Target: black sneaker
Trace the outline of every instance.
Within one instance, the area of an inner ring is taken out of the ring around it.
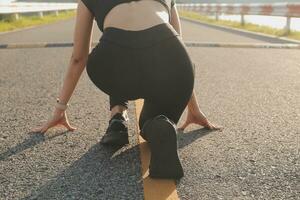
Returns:
[[[184,176],[184,172],[178,156],[177,149],[177,137],[176,126],[173,121],[172,121],[163,115],[159,115],[152,119],[151,119],[144,124],[142,132],[146,138],[150,148],[151,152],[151,156],[149,168],[149,177],[154,178],[179,179]]]
[[[115,145],[122,146],[128,144],[129,144],[128,135],[128,129],[125,118],[123,117],[121,113],[116,113],[109,121],[109,125],[105,133],[100,142],[101,144],[106,145]]]

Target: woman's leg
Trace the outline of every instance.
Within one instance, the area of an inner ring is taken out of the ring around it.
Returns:
[[[143,77],[144,77],[143,90],[146,91],[145,96],[145,103],[140,118],[140,128],[142,127],[144,122],[156,114],[164,114],[176,124],[177,124],[192,94],[194,83],[194,78],[195,74],[194,69],[194,65],[182,41],[181,41],[176,37],[175,37],[162,41],[154,47],[149,49],[144,49],[143,53],[146,54],[140,58],[144,60],[145,66],[141,66]]]
[[[169,105],[165,105],[158,103],[154,103],[153,101],[145,99],[144,102],[139,118],[139,127],[141,131],[144,125],[147,120],[150,120],[159,115],[164,115],[168,117],[176,126],[186,106],[188,100],[175,104],[170,101]]]
[[[128,102],[127,98],[124,94],[128,93],[126,88],[134,90],[134,88],[128,86],[127,81],[115,74],[120,73],[122,70],[123,65],[126,65],[125,61],[123,62],[115,59],[116,57],[121,60],[126,59],[126,52],[117,45],[113,43],[106,41],[101,41],[93,50],[89,56],[86,68],[87,73],[90,79],[95,85],[98,88],[109,96],[109,108],[111,112],[111,115],[108,121],[108,126],[104,134],[101,138],[100,144],[111,145],[124,145],[129,143],[128,138],[128,131],[127,122],[128,118],[127,114]],[[125,78],[129,75],[125,72],[122,72]],[[129,63],[131,61],[126,61]],[[122,58],[123,55],[125,58]],[[131,97],[130,95],[127,97]]]
[[[152,178],[163,178],[180,179],[184,175],[182,165],[181,165],[177,151],[177,138],[176,125],[182,113],[185,108],[185,103],[183,101],[181,105],[173,106],[171,102],[170,106],[166,106],[159,103],[155,103],[147,99],[145,99],[139,119],[140,135],[147,141],[150,148],[151,154],[149,169],[149,176]]]
[[[139,118],[139,128],[141,131],[146,121],[151,119],[160,114],[162,114],[162,112],[160,108],[155,104],[150,101],[146,100],[144,100],[144,102]]]
[[[140,63],[144,63],[141,67],[141,72],[143,79],[142,89],[144,91],[144,104],[140,115],[139,126],[141,131],[140,134],[148,143],[151,151],[151,156],[149,168],[149,175],[153,178],[172,178],[177,179],[183,177],[183,171],[177,151],[177,137],[176,126],[192,94],[194,83],[194,78],[193,63],[182,41],[177,37],[172,37],[155,44],[152,48],[144,49],[140,55]],[[152,38],[159,37],[160,33],[152,34]]]
[[[111,112],[110,118],[111,118],[117,113],[121,113],[124,117],[124,118],[128,120],[127,110],[128,108],[128,100],[122,100],[122,99],[110,96],[109,97],[109,105],[110,103],[109,109]]]
[[[176,131],[174,123],[177,123],[188,102],[192,93],[194,80],[192,62],[182,41],[176,36],[177,32],[168,24],[161,24],[148,29],[137,31],[125,31],[119,28],[109,27],[104,31],[100,46],[95,48],[95,56],[91,55],[87,65],[87,70],[88,74],[95,85],[104,92],[111,96],[117,96],[122,99],[133,100],[140,98],[145,98],[145,103],[140,118],[140,126],[142,129],[146,126],[146,130],[151,152],[151,159],[149,168],[151,177],[172,178],[182,178],[183,172],[177,153],[177,148]],[[148,120],[153,123],[146,125]]]
[[[110,96],[109,95],[109,99],[110,107],[109,108],[111,112],[112,110],[115,106],[121,106],[125,108],[126,109],[128,109],[128,100],[121,99],[116,97]]]

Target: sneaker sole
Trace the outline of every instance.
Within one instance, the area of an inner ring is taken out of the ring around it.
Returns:
[[[177,149],[177,142],[176,129],[172,124],[167,121],[160,119],[153,119],[147,128],[148,141],[151,151],[151,156],[149,168],[149,177],[154,178],[179,179],[184,176],[183,169],[178,156]]]
[[[124,145],[129,144],[128,135],[125,135],[128,133],[127,132],[122,132],[124,131],[116,133],[117,136],[113,137],[109,137],[103,136],[101,141],[100,142],[101,144],[106,145]],[[119,137],[119,135],[124,135],[123,137]]]

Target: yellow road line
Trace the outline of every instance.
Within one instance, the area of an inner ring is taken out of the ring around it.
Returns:
[[[145,140],[139,135],[138,137],[139,141],[140,154],[142,167],[143,184],[144,190],[144,199],[147,200],[177,200],[179,199],[177,194],[175,181],[173,180],[161,179],[152,179],[148,177],[149,171],[148,169],[150,160],[150,153],[149,148]],[[137,131],[139,134],[139,128],[138,124],[139,122],[139,118],[143,104],[143,99],[139,99],[135,101],[136,110],[137,122]]]

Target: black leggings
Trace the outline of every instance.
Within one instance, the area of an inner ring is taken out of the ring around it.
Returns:
[[[191,96],[194,85],[194,78],[193,63],[182,40],[179,37],[179,35],[169,23],[162,23],[143,30],[126,30],[114,27],[107,27],[104,31],[99,43],[92,51],[89,55],[86,67],[87,73],[91,80],[96,86],[110,97],[110,111],[114,105],[122,105],[128,108],[128,100],[135,100],[140,98],[144,99],[144,104],[139,119],[139,127],[142,128],[145,121],[158,115],[163,114],[177,124]]]

